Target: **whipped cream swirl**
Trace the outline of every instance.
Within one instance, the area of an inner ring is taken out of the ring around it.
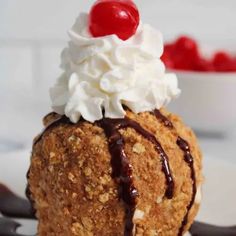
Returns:
[[[65,114],[74,123],[78,122],[81,116],[87,121],[92,122],[102,119],[104,116],[108,118],[123,118],[126,113],[122,105],[124,105],[136,113],[158,109],[170,102],[171,98],[176,98],[180,92],[175,74],[166,74],[164,65],[160,59],[163,52],[163,42],[161,34],[149,25],[140,23],[139,27],[135,35],[125,41],[119,39],[116,35],[112,35],[95,38],[90,35],[88,28],[88,14],[82,12],[71,30],[69,30],[70,41],[68,47],[63,50],[62,55],[62,68],[64,72],[50,92],[53,110],[60,114]]]

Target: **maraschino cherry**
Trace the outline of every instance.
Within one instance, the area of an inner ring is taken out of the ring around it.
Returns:
[[[186,36],[182,36],[174,42],[170,44],[166,44],[165,47],[164,53],[161,58],[165,64],[169,69],[174,69],[192,71],[198,71],[213,72],[211,71],[220,72],[236,72],[236,57],[235,57],[224,51],[219,51],[215,53],[212,58],[207,58],[203,55],[200,52],[197,42],[193,39]]]
[[[97,0],[91,10],[89,16],[89,28],[91,33],[93,37],[98,37],[115,34],[122,40],[126,40],[135,34],[139,24],[140,19],[139,14],[138,8],[132,0]]]
[[[227,71],[231,71],[231,70],[233,63],[233,59],[227,52],[221,51],[217,51],[219,52],[216,52],[213,58],[213,63],[217,71],[223,71],[221,72]]]

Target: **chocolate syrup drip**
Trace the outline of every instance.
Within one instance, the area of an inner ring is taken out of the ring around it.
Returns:
[[[125,236],[132,235],[134,225],[132,221],[136,206],[136,199],[138,196],[138,192],[134,185],[132,173],[132,168],[126,155],[124,151],[124,146],[125,144],[124,139],[118,130],[119,128],[119,123],[112,120],[104,119],[98,122],[102,128],[103,128],[108,139],[109,145],[109,149],[112,159],[111,158],[112,170],[112,177],[116,179],[120,185],[119,194],[120,198],[124,201],[126,209],[125,227],[124,234]]]
[[[31,205],[29,201],[20,197],[16,195],[4,185],[0,184],[0,211],[2,215],[9,217],[22,218],[27,219],[31,219],[35,218],[34,215]]]
[[[161,121],[166,127],[173,129],[174,127],[171,121],[165,116],[160,112],[160,110],[155,109],[154,112],[153,112],[157,119]]]
[[[187,207],[187,212],[183,219],[182,224],[179,230],[178,236],[180,236],[183,234],[184,228],[187,225],[188,221],[188,216],[191,209],[194,204],[195,198],[197,191],[196,183],[196,179],[194,167],[194,158],[192,157],[190,147],[188,143],[182,138],[178,136],[177,140],[177,144],[184,153],[184,159],[185,161],[189,166],[191,170],[191,178],[193,182],[192,188],[193,188],[191,201]],[[158,119],[163,122],[165,126],[169,128],[174,129],[174,127],[171,121],[166,117],[158,110],[155,110],[154,113],[157,118]]]
[[[128,128],[129,127],[134,129],[134,130],[145,138],[152,143],[153,143],[157,152],[160,156],[162,164],[162,169],[165,175],[167,184],[167,187],[165,195],[169,200],[173,197],[174,183],[169,164],[168,157],[165,152],[161,145],[157,140],[155,136],[146,130],[135,121],[132,120],[128,118],[123,118],[125,119],[104,119],[99,122],[106,122],[106,124],[110,124],[115,127],[119,130],[120,129]],[[106,133],[107,131],[107,127],[103,127],[105,131]]]
[[[198,222],[194,222],[190,230],[191,235],[194,236],[236,236],[236,226],[222,227],[212,225]]]
[[[154,135],[149,132],[143,128],[136,122],[127,118],[121,119],[109,119],[105,118],[97,123],[103,128],[108,139],[109,145],[109,150],[112,157],[111,163],[113,171],[111,176],[114,178],[118,178],[120,185],[121,190],[120,192],[120,196],[126,205],[126,219],[125,230],[124,235],[132,235],[133,228],[133,224],[132,220],[136,206],[136,200],[138,193],[134,186],[132,174],[132,168],[126,155],[124,151],[124,140],[122,136],[119,132],[120,129],[128,128],[129,127],[134,129],[138,133],[151,142],[155,145],[155,148],[161,158],[162,164],[162,169],[166,177],[167,184],[166,197],[172,199],[173,195],[174,184],[169,165],[168,158],[163,149],[161,145],[157,140]]]
[[[188,221],[188,216],[191,209],[194,204],[195,198],[197,191],[196,183],[196,179],[194,167],[194,160],[191,154],[190,147],[188,143],[183,139],[180,137],[178,137],[177,143],[178,145],[184,153],[184,159],[185,161],[189,166],[191,170],[191,176],[193,183],[192,197],[190,202],[188,206],[187,207],[187,212],[182,222],[182,224],[178,235],[180,236],[183,234],[184,228],[187,225]]]

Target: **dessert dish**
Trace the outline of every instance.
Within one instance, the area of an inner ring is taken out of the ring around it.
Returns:
[[[62,54],[62,67],[64,72],[50,92],[53,111],[44,118],[44,131],[34,139],[31,162],[27,176],[28,180],[27,195],[33,205],[38,223],[38,236],[50,235],[138,235],[181,236],[191,227],[201,202],[202,170],[202,156],[193,131],[184,125],[179,117],[169,112],[163,107],[180,94],[176,76],[165,72],[165,67],[160,58],[163,52],[162,35],[150,26],[141,22],[138,9],[134,2],[129,0],[100,0],[95,2],[89,14],[81,13],[69,33],[71,40]]]
[[[236,72],[236,57],[228,53],[227,51],[221,50],[214,52],[210,57],[206,57],[206,56],[202,54],[199,46],[196,40],[188,36],[181,36],[172,43],[167,43],[165,46],[164,54],[162,55],[162,59],[166,66],[170,69],[182,70],[189,71],[212,72]]]

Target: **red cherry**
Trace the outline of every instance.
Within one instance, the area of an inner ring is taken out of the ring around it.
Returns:
[[[168,53],[164,53],[161,58],[161,59],[167,68],[172,69],[174,69],[174,65],[173,60],[172,60],[170,55]]]
[[[218,51],[220,52],[216,52],[213,58],[213,64],[215,67],[216,71],[224,72],[231,71],[231,70],[233,63],[233,58],[227,53],[223,51]]]
[[[175,69],[184,70],[193,70],[193,62],[189,58],[184,56],[184,54],[176,54],[173,61],[174,61],[174,65]]]
[[[161,58],[161,59],[167,68],[173,69],[174,68],[173,55],[172,56],[174,47],[172,44],[166,44],[164,47],[164,52]]]
[[[193,70],[195,71],[199,71],[208,72],[213,71],[215,70],[214,66],[211,61],[203,58],[202,58],[197,61],[195,63]]]
[[[235,57],[232,62],[231,72],[236,72],[236,57]]]
[[[183,70],[188,70],[210,72],[210,71],[229,72],[236,72],[236,58],[227,53],[223,51],[216,52],[212,60],[210,60],[201,55],[196,41],[190,37],[184,36],[180,36],[174,43],[170,44],[166,44],[164,49],[164,53],[161,59],[162,59],[165,64],[168,68]]]
[[[165,44],[164,47],[164,53],[172,53],[174,50],[174,44]]]
[[[175,66],[176,69],[187,70],[192,70],[194,69],[194,65],[200,58],[200,56],[197,44],[192,38],[185,36],[180,36],[182,37],[178,38],[174,44],[174,49],[173,58]]]
[[[98,0],[93,6],[90,12],[89,17],[89,27],[91,34],[95,37],[99,37],[109,35],[116,34],[120,39],[125,40],[129,39],[131,36],[135,34],[138,27],[140,21],[138,8],[132,0]]]
[[[197,43],[191,38],[186,36],[182,36],[176,41],[175,46],[176,49],[175,50],[180,53],[186,55],[184,56],[189,58],[188,59],[194,60],[199,59],[199,52]]]
[[[178,52],[188,54],[196,55],[200,54],[198,52],[198,46],[194,39],[191,38],[186,36],[181,36],[175,43],[175,48]]]

